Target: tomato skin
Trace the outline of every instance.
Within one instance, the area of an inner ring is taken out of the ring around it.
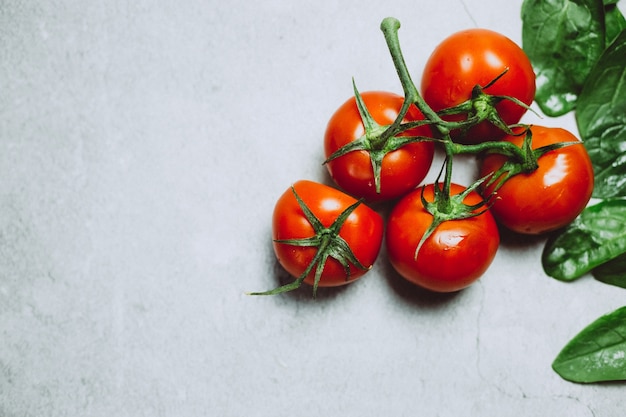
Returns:
[[[421,183],[429,171],[434,156],[434,144],[429,141],[408,144],[399,149],[390,152],[383,158],[381,174],[381,193],[376,192],[373,172],[369,152],[363,150],[351,152],[327,163],[327,168],[333,180],[341,189],[358,198],[363,198],[371,202],[394,199],[412,190]],[[339,107],[328,122],[324,138],[324,149],[326,158],[345,145],[364,135],[365,131],[354,96]],[[403,103],[403,97],[390,92],[370,91],[361,93],[364,102],[374,120],[381,125],[389,125],[395,120]],[[404,133],[402,135],[433,136],[429,127],[420,127]],[[416,107],[412,105],[404,121],[422,120],[424,118]]]
[[[497,225],[489,210],[473,218],[442,222],[424,242],[416,260],[414,256],[419,242],[433,220],[433,216],[425,210],[421,200],[421,190],[415,190],[401,199],[393,209],[388,220],[386,234],[386,245],[390,261],[395,270],[405,279],[419,286],[435,292],[455,292],[467,287],[476,281],[487,269],[495,257],[500,241]],[[472,192],[463,200],[467,204],[478,204],[482,199],[478,193]],[[424,190],[424,196],[427,201],[433,201],[434,187],[431,183]],[[459,194],[465,188],[455,183],[451,185],[451,194]]]
[[[348,244],[359,261],[368,268],[372,266],[378,255],[382,243],[384,227],[382,217],[363,203],[352,212],[343,225],[339,234]],[[329,227],[342,212],[356,201],[353,197],[326,185],[310,181],[303,180],[296,182],[293,186],[300,197],[325,227]],[[315,235],[313,228],[305,216],[290,188],[278,199],[273,213],[272,239],[293,239],[310,237]],[[302,247],[273,242],[273,247],[280,264],[293,276],[297,278],[303,273],[315,255],[317,247]],[[350,265],[351,274],[347,281],[344,269],[338,261],[329,257],[327,261],[318,285],[322,287],[340,286],[354,281],[368,271]],[[303,282],[312,285],[314,282],[314,269]]]
[[[532,126],[532,148],[536,149],[550,144],[562,142],[577,142],[581,144],[571,145],[548,152],[538,159],[539,168],[529,174],[519,174],[509,179],[497,192],[497,198],[491,209],[494,216],[502,225],[517,233],[537,235],[558,229],[565,226],[575,219],[586,206],[592,195],[594,183],[594,175],[592,163],[584,146],[577,137],[565,129],[539,126]],[[497,170],[506,160],[504,156],[492,154],[481,160],[480,175],[485,176]],[[521,146],[523,140],[523,136],[508,136],[502,139]],[[494,185],[484,189],[483,194],[487,195],[493,191]]]
[[[476,85],[485,86],[495,79],[508,67],[507,73],[484,92],[493,95],[503,95],[517,98],[527,105],[531,104],[534,98],[536,89],[534,72],[531,62],[523,50],[515,43],[504,35],[485,29],[468,29],[456,33],[443,40],[435,49],[427,61],[421,78],[421,90],[424,100],[436,111],[455,106],[471,98],[473,89]],[[504,136],[504,132],[485,121],[471,128],[465,137],[460,137],[460,132],[452,132],[454,139],[461,142],[478,143],[488,140],[495,140]],[[505,99],[495,107],[507,125],[518,123],[527,109]],[[449,116],[446,120],[462,121],[466,116]]]

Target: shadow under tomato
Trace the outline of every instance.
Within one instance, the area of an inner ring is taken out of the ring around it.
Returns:
[[[428,290],[418,286],[408,281],[396,272],[390,262],[385,261],[381,263],[381,270],[389,285],[393,289],[397,296],[401,298],[404,302],[417,308],[428,309],[438,309],[443,308],[457,299],[463,291],[459,291],[447,293],[440,293]]]
[[[500,237],[500,246],[508,249],[527,248],[535,246],[543,246],[545,242],[551,234],[533,235],[527,235],[515,232],[501,226],[499,227]]]

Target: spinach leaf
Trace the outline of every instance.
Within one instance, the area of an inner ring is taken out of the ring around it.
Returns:
[[[610,45],[614,41],[617,36],[622,30],[626,29],[626,20],[616,4],[617,4],[618,0],[604,0],[605,8],[605,18],[606,34],[605,32],[606,45]]]
[[[589,72],[605,48],[605,33],[604,6],[602,0],[524,0],[522,7],[522,45],[532,63],[536,73],[537,90],[535,100],[543,112],[549,116],[560,116],[574,109],[578,95]]]
[[[542,265],[546,274],[556,279],[564,281],[572,281],[582,276],[586,273],[626,252],[626,200],[618,199],[614,200],[606,200],[586,208],[577,219],[559,233],[549,238],[542,253]]]
[[[619,287],[626,288],[626,254],[622,254],[616,258],[596,268],[592,272],[593,277],[601,282]]]
[[[619,196],[626,196],[626,31],[622,31],[614,41],[603,54],[589,75],[578,100],[576,115],[576,119],[579,131],[594,165],[595,179],[594,198],[609,198]]]
[[[553,369],[564,379],[574,382],[589,383],[593,382],[626,380],[626,306],[611,313],[601,317],[585,328],[569,342],[557,356],[552,365]]]

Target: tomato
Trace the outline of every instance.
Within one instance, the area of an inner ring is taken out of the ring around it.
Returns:
[[[440,224],[424,242],[415,259],[415,252],[421,239],[433,221],[433,216],[425,209],[421,199],[421,190],[415,190],[402,198],[392,210],[388,219],[386,235],[386,243],[389,259],[393,267],[402,277],[419,286],[437,292],[454,292],[467,287],[477,280],[487,269],[495,257],[500,241],[497,225],[489,210],[472,218],[446,221]],[[473,191],[462,201],[467,205],[479,204],[483,199],[477,192]],[[434,199],[434,185],[424,187],[424,198],[431,203]],[[458,194],[466,188],[454,183],[450,185],[452,194]]]
[[[455,106],[471,98],[473,89],[477,84],[484,88],[508,68],[507,72],[496,82],[484,91],[491,95],[503,95],[516,98],[528,105],[532,103],[535,93],[535,75],[530,61],[524,51],[513,41],[501,34],[485,29],[468,29],[453,34],[439,44],[428,59],[422,74],[421,89],[424,100],[436,111]],[[453,132],[453,138],[461,142],[476,143],[500,138],[504,136],[504,132],[485,121],[471,128],[463,138],[459,132]],[[506,100],[499,103],[496,108],[502,119],[508,125],[518,123],[527,109],[510,101]],[[450,116],[450,120],[463,120],[466,116],[454,117]]]
[[[374,174],[369,152],[365,150],[353,151],[327,162],[326,166],[334,182],[346,192],[358,198],[364,198],[369,201],[382,201],[396,198],[410,191],[420,184],[428,173],[433,160],[434,144],[429,141],[410,143],[385,155],[382,161],[380,179],[380,193],[376,192]],[[324,135],[324,147],[326,158],[342,147],[362,137],[366,133],[354,96],[338,108],[329,121]],[[403,97],[389,92],[371,91],[360,94],[373,119],[380,125],[390,125],[396,118],[403,103]],[[420,136],[432,136],[430,128],[423,126],[403,133],[403,135]],[[422,120],[424,118],[416,107],[412,105],[404,121]]]
[[[292,245],[276,242],[278,240],[309,238],[316,234],[313,226],[301,208],[294,194],[293,189],[324,227],[329,228],[346,208],[357,202],[353,197],[326,185],[304,180],[297,182],[278,199],[273,213],[272,232],[274,250],[280,264],[294,277],[300,277],[312,261],[318,248]],[[344,268],[336,259],[329,257],[325,264],[318,286],[323,287],[338,286],[353,282],[367,272],[377,258],[383,240],[383,220],[379,214],[364,204],[360,204],[347,218],[339,230],[339,236],[344,239],[357,259],[366,269],[361,269],[351,263],[349,267],[350,273],[348,277]],[[304,282],[313,285],[315,278],[315,268],[304,278]]]
[[[593,166],[584,145],[571,133],[565,129],[539,126],[532,126],[532,148],[537,149],[547,145],[564,142],[574,142],[578,143],[544,153],[537,161],[539,167],[531,173],[521,173],[510,178],[497,190],[496,199],[491,209],[496,219],[503,225],[513,231],[524,234],[540,234],[561,228],[575,219],[586,206],[592,195],[594,180]],[[481,160],[480,175],[485,176],[497,171],[507,159],[494,153]],[[503,139],[520,146],[525,138],[521,136],[508,136]],[[483,194],[487,195],[494,190],[495,183],[485,188]]]

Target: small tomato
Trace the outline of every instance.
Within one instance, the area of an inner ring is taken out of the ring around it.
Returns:
[[[548,151],[537,159],[538,168],[530,173],[520,173],[507,180],[497,189],[491,211],[499,223],[513,231],[524,234],[540,234],[564,227],[576,218],[586,206],[592,195],[594,183],[594,175],[592,163],[583,143],[569,131],[559,128],[532,126],[532,149],[538,149],[551,144],[569,142],[574,144]],[[482,159],[480,170],[481,178],[497,172],[507,160],[504,155],[490,154]],[[503,139],[521,147],[525,135],[517,136],[511,135]],[[483,190],[483,195],[489,196],[494,190],[499,181],[494,181]]]
[[[434,144],[429,141],[409,143],[397,149],[386,153],[382,160],[380,178],[380,192],[376,191],[374,172],[370,152],[366,150],[355,150],[325,163],[333,180],[341,189],[358,198],[364,198],[369,201],[380,201],[393,199],[401,196],[412,190],[422,182],[431,167],[434,153]],[[324,148],[326,159],[339,149],[365,135],[366,131],[354,96],[339,107],[328,122],[324,138]],[[375,122],[382,126],[390,125],[396,119],[403,104],[403,97],[389,92],[369,91],[360,94],[364,103]],[[428,137],[433,136],[428,126],[421,126],[399,134],[403,136],[419,136]],[[423,120],[424,118],[415,106],[411,106],[403,122]]]
[[[515,98],[529,106],[535,97],[535,75],[530,61],[524,51],[514,42],[505,36],[496,32],[484,29],[475,28],[458,32],[443,40],[436,48],[428,59],[424,69],[421,81],[421,89],[424,100],[436,111],[456,106],[470,99],[475,85],[485,87],[499,76],[506,70],[505,74],[483,92],[493,96],[507,96]],[[453,138],[462,142],[475,143],[501,138],[505,135],[504,131],[485,121],[473,127],[461,138],[460,131],[452,132]],[[505,100],[496,105],[496,109],[506,125],[517,124],[527,109],[509,100]],[[464,116],[447,116],[446,119],[456,121],[463,120]]]
[[[319,251],[332,249],[327,259],[321,261],[322,272],[316,284],[316,264],[303,280],[307,284],[323,287],[339,286],[355,281],[370,269],[377,257],[382,243],[383,233],[383,220],[379,214],[364,204],[360,204],[353,209],[336,230],[332,230],[338,219],[347,209],[358,202],[354,198],[338,190],[323,184],[305,180],[297,182],[278,199],[273,213],[272,228],[273,248],[280,264],[294,277],[301,277],[311,265]],[[345,255],[346,248],[354,257],[353,261],[346,255],[344,264],[337,259]],[[314,245],[305,245],[284,243],[291,240],[312,243]],[[306,209],[311,211],[309,216],[296,198],[300,198]],[[310,214],[314,216],[315,220],[311,223]],[[357,267],[358,262],[363,267]]]
[[[401,199],[391,212],[387,223],[386,244],[390,261],[395,270],[408,281],[435,292],[454,292],[467,287],[477,280],[487,269],[496,255],[500,240],[497,224],[488,210],[471,218],[445,221],[437,226],[435,230],[424,241],[416,256],[416,249],[433,221],[433,215],[425,209],[421,196],[422,190],[415,190]],[[482,197],[476,192],[472,190],[463,201],[466,205],[474,205],[482,202]],[[434,185],[430,184],[423,189],[423,196],[428,203],[434,201]],[[466,188],[454,183],[450,187],[451,194],[460,194]]]

